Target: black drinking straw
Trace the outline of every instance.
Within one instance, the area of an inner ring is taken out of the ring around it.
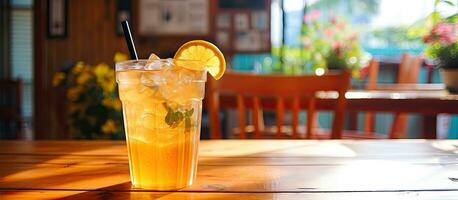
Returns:
[[[133,41],[131,32],[129,26],[127,19],[126,21],[121,22],[122,26],[122,27],[125,38],[128,48],[131,59],[139,60],[138,59],[138,58],[134,43]]]

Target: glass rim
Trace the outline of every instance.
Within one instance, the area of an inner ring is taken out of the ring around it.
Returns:
[[[177,59],[168,58],[166,59],[158,59],[152,60],[146,59],[130,60],[126,60],[118,62],[115,63],[115,71],[137,70],[144,70],[149,71],[151,70],[142,68],[148,65],[145,65],[149,62],[156,62],[165,63],[163,64],[169,63],[173,65],[181,65],[177,62],[183,61],[181,62],[188,62],[197,63],[201,64],[202,61],[197,60]],[[200,70],[203,71],[207,71],[205,68],[204,70]],[[156,71],[156,69],[152,70],[150,71]]]
[[[163,58],[161,59],[156,59],[151,61],[153,61],[165,62],[174,61],[178,61],[195,62],[202,62],[198,60],[176,59],[172,58]],[[148,59],[140,59],[134,60],[136,59],[132,59],[130,60],[125,60],[117,62],[115,62],[116,65],[121,64],[119,65],[130,63],[136,63],[147,62],[151,60]]]

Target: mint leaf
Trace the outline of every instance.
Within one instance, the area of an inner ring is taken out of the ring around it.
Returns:
[[[167,114],[165,118],[165,122],[170,126],[172,125],[174,120],[173,119],[173,112],[170,112],[170,109],[167,113]]]
[[[190,108],[192,109],[186,110],[185,115],[187,117],[191,117],[194,111],[194,108]]]
[[[183,119],[183,114],[179,111],[175,111],[174,113],[173,111],[172,118],[172,123],[168,125],[171,126],[173,128],[177,127],[179,124]]]
[[[187,117],[185,119],[185,133],[189,133],[191,128],[191,124],[192,126],[191,122],[191,118]]]
[[[192,122],[191,118],[194,112],[194,108],[192,108],[188,110],[183,111],[183,112],[178,110],[178,107],[175,111],[165,102],[162,104],[167,111],[167,113],[164,120],[171,128],[176,128],[184,119],[185,127],[185,132],[188,133],[190,132],[192,126]]]

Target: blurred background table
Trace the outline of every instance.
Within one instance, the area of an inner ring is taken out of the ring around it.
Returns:
[[[350,90],[346,93],[347,102],[346,111],[377,112],[400,113],[410,113],[421,114],[423,117],[423,123],[422,138],[431,139],[437,138],[437,115],[443,113],[454,114],[458,114],[458,94],[452,94],[446,91],[443,84],[382,84],[377,86],[374,90],[358,90],[354,89]],[[317,106],[317,110],[332,110],[335,104],[335,100],[339,95],[335,92],[320,92],[318,95]],[[220,102],[221,108],[237,108],[236,99],[222,95]],[[275,102],[266,100],[262,102],[262,108],[275,110]],[[285,103],[286,109],[290,109],[292,105]],[[248,102],[247,107],[254,106]],[[306,104],[301,106],[306,109]]]
[[[51,198],[84,199],[133,199],[137,198],[190,199],[348,199],[362,198],[369,199],[379,198],[384,199],[452,199],[458,196],[458,168],[457,161],[458,141],[446,140],[395,140],[363,141],[339,140],[318,141],[314,140],[210,140],[201,142],[197,179],[193,186],[179,191],[158,192],[131,188],[126,147],[124,142],[106,141],[0,141],[0,199]]]
[[[433,139],[437,138],[437,115],[443,113],[454,114],[458,114],[458,94],[452,94],[446,91],[443,84],[386,84],[384,85],[378,85],[376,89],[372,90],[350,90],[346,95],[348,101],[347,110],[356,111],[398,112],[413,113],[421,114],[423,117],[423,136],[427,139]]]
[[[414,90],[423,91],[438,91],[445,90],[445,85],[443,84],[435,84],[431,83],[421,84],[401,84],[397,83],[399,84],[378,84],[375,86],[375,90],[397,91],[410,90],[410,91]]]

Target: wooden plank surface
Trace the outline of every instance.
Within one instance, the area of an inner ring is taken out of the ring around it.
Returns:
[[[121,200],[130,199],[157,199],[166,200],[187,199],[198,200],[221,199],[265,200],[267,199],[290,200],[294,200],[298,199],[305,200],[327,200],[331,199],[348,200],[362,199],[379,200],[397,199],[410,200],[416,200],[420,199],[425,200],[455,200],[458,195],[458,192],[450,191],[441,191],[427,192],[421,191],[411,192],[362,192],[340,193],[233,193],[209,192],[205,193],[185,192],[176,192],[172,193],[166,192],[128,192],[106,191],[24,191],[18,190],[20,191],[0,191],[0,196],[5,199],[61,199],[76,200],[99,199]]]
[[[443,113],[458,114],[458,94],[452,94],[444,90],[402,90],[394,91],[386,89],[388,90],[349,90],[345,95],[347,99],[346,111],[367,111],[390,112],[403,112],[427,114],[436,114]],[[335,101],[339,95],[335,92],[319,92],[317,100],[317,110],[332,110],[335,106]],[[220,100],[220,106],[223,108],[236,108],[235,100],[227,96],[223,96]],[[271,110],[275,109],[275,104],[273,101],[266,99],[261,103],[263,108],[267,110]],[[292,108],[292,102],[286,102],[285,105],[286,109]],[[303,109],[307,108],[306,103],[301,102],[300,107]],[[251,108],[253,105],[249,103],[246,103],[247,108]]]
[[[429,192],[443,195],[454,194],[458,195],[458,182],[454,182],[458,175],[458,141],[448,140],[394,140],[360,141],[343,140],[339,141],[293,140],[213,140],[201,142],[199,154],[199,165],[196,183],[192,187],[184,189],[177,193],[169,192],[163,198],[182,198],[205,199],[220,198],[267,199],[271,198],[284,199],[327,199],[334,194],[343,199],[352,197],[350,193],[360,196],[366,194],[370,197],[381,197],[371,192],[380,192],[397,198],[413,192]],[[0,141],[0,197],[20,197],[29,195],[65,197],[72,199],[102,198],[106,196],[145,198],[162,196],[158,193],[131,188],[129,176],[126,147],[124,142],[100,141]]]
[[[379,90],[398,91],[410,91],[414,90],[417,91],[436,91],[445,90],[445,85],[443,84],[376,84],[378,85],[371,89],[375,90]]]
[[[414,90],[401,90],[397,91],[389,90],[350,90],[345,95],[347,99],[428,99],[447,100],[451,100],[458,101],[458,94],[452,94],[444,90],[432,90],[428,91]],[[325,98],[333,98],[337,93],[329,92],[323,92],[324,96],[319,96]]]

